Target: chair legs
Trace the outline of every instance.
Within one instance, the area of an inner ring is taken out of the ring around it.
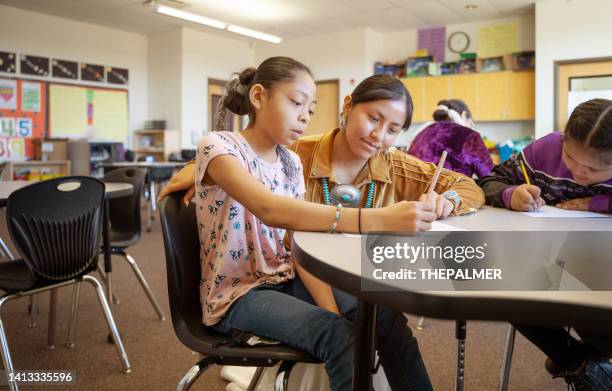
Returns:
[[[2,359],[3,364],[6,374],[12,373],[14,370],[9,348],[8,342],[1,315],[0,316],[0,340]],[[13,382],[8,382],[8,386],[10,391],[18,391],[17,383]],[[5,302],[9,300],[7,296],[0,298],[0,313]]]
[[[290,361],[283,361],[279,367],[275,381],[275,391],[286,391],[288,387],[289,377],[292,369],[296,362]]]
[[[0,237],[0,248],[3,254],[10,260],[14,260],[15,258],[10,250],[4,241]]]
[[[50,292],[49,310],[48,329],[47,344],[46,348],[49,350],[53,350],[55,347],[55,337],[56,323],[57,301],[57,289],[52,289]]]
[[[249,384],[246,391],[255,391],[257,386],[260,381],[263,374],[264,368],[265,367],[258,367]]]
[[[76,322],[79,296],[80,282],[76,282],[74,286],[73,291],[73,297],[71,307],[69,322],[68,329],[68,333],[66,345],[69,349],[75,347],[74,342],[76,330]]]
[[[508,387],[511,366],[513,351],[516,330],[513,325],[509,325],[507,332],[503,358],[501,370],[500,379],[499,391],[506,391]]]
[[[108,303],[106,299],[104,291],[100,283],[94,277],[87,275],[83,276],[83,280],[93,285],[95,289],[110,332],[113,338],[114,344],[120,357],[120,358],[124,373],[131,373],[131,367],[121,339],[114,320]]]
[[[123,370],[126,374],[131,372],[131,367],[126,353],[111,312],[107,302],[101,285],[96,279],[87,275],[82,278],[95,288],[100,304],[119,355]],[[23,293],[0,296],[0,344],[2,360],[4,368],[6,374],[14,372],[8,341],[1,315],[2,307],[7,301],[18,298],[23,297]],[[50,289],[50,319],[48,338],[48,343],[54,345],[55,321],[55,314],[51,314],[56,311],[57,288],[77,283],[79,281],[73,280],[56,285]],[[10,391],[18,391],[18,385],[14,382],[7,382]],[[26,292],[26,294],[36,294],[49,289],[45,288]],[[76,310],[74,307],[71,316],[76,316]],[[77,305],[73,302],[73,306]]]
[[[108,290],[108,278],[107,274],[104,270],[103,266],[99,264],[98,265],[97,270],[99,274],[107,288],[107,292]],[[118,298],[115,293],[116,292],[111,291],[112,301],[115,304],[120,304],[120,302]]]
[[[425,329],[424,328],[425,321],[425,317],[423,317],[421,316],[418,321],[416,327],[416,329],[421,330]]]
[[[178,384],[177,383],[176,391],[188,391],[197,379],[208,369],[213,365],[215,365],[213,361],[209,357],[205,357],[188,370],[186,374],[182,377]]]
[[[165,317],[160,307],[149,286],[140,269],[132,256],[122,251],[122,254],[128,262],[128,263],[132,268],[141,285],[158,316],[161,321],[165,321]]]
[[[28,309],[29,319],[28,326],[29,328],[33,328],[37,326],[37,320],[39,313],[39,296],[37,295],[30,295],[29,298],[29,305]]]

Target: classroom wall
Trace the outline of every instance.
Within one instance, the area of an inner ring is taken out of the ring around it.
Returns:
[[[148,52],[147,36],[108,28],[0,5],[0,50],[13,51],[21,53],[120,67],[129,69],[129,127],[130,131],[141,128],[148,115],[147,50]]]
[[[148,36],[148,62],[149,66],[148,75],[149,94],[148,105],[149,119],[160,120],[166,120],[167,129],[181,129],[182,121],[181,91],[182,69],[182,34],[180,29]]]
[[[244,40],[228,38],[192,29],[182,29],[182,44],[181,101],[182,105],[181,120],[181,144],[183,148],[193,148],[201,135],[209,131],[208,114],[208,79],[228,80],[234,72],[238,72],[247,67],[255,65],[255,51],[252,44]]]
[[[608,57],[612,57],[612,45],[610,41],[612,34],[612,25],[610,17],[612,13],[612,0],[551,0],[536,3],[536,137],[541,137],[554,130],[554,102],[555,98],[554,83],[554,61]]]
[[[531,14],[520,17],[496,19],[492,20],[446,25],[446,40],[453,33],[457,31],[462,31],[468,34],[470,38],[470,44],[466,52],[477,52],[478,31],[480,27],[494,24],[506,23],[514,21],[518,21],[519,39],[519,50],[535,50],[535,15]],[[414,55],[417,49],[417,29],[402,31],[384,34],[384,42],[383,55],[379,60],[390,62],[404,60]],[[445,61],[458,61],[459,55],[450,51],[447,46],[445,53]]]
[[[345,95],[350,94],[355,86],[364,78],[371,75],[373,70],[374,55],[378,54],[373,46],[383,40],[381,34],[370,29],[361,28],[326,34],[322,34],[293,39],[288,39],[278,44],[256,43],[255,48],[255,58],[257,65],[268,57],[281,55],[292,57],[308,66],[312,70],[315,80],[323,80],[338,79],[340,88],[339,98],[341,102]]]

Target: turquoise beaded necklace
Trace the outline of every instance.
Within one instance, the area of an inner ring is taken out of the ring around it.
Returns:
[[[327,205],[331,204],[331,197],[329,187],[329,183],[328,178],[322,176],[321,180],[323,195],[324,203]],[[372,208],[375,192],[375,182],[371,181],[368,185],[368,191],[365,206],[365,208]]]

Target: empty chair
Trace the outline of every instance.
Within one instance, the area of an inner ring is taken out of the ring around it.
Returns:
[[[127,248],[136,244],[140,241],[141,233],[141,224],[140,201],[141,193],[145,181],[146,171],[138,168],[127,167],[114,170],[104,176],[104,182],[127,183],[133,185],[133,191],[131,195],[109,200],[110,238],[110,244],[112,253],[123,257],[131,267],[137,277],[160,320],[165,320],[164,315],[159,305],[135,260],[131,255],[126,252]]]
[[[177,336],[182,343],[192,350],[201,353],[204,357],[187,372],[177,385],[177,390],[188,390],[198,377],[213,365],[255,366],[259,368],[249,386],[249,390],[254,390],[264,367],[271,367],[282,361],[275,384],[277,389],[285,389],[292,364],[298,362],[319,363],[319,360],[305,352],[281,344],[268,346],[235,346],[227,343],[231,338],[218,332],[202,323],[202,314],[199,296],[199,286],[201,274],[199,259],[200,248],[195,209],[193,202],[186,206],[181,202],[185,192],[175,192],[167,197],[161,204],[160,215],[166,258],[168,286],[172,323]]]
[[[48,344],[52,346],[55,333],[55,320],[57,293],[56,288],[74,284],[76,294],[81,282],[86,281],[94,287],[120,358],[123,370],[130,373],[131,368],[102,287],[95,278],[86,274],[96,269],[100,245],[104,194],[104,184],[99,180],[89,177],[64,177],[34,184],[15,191],[9,196],[7,206],[7,225],[11,238],[22,258],[10,262],[0,263],[0,287],[5,293],[0,299],[0,310],[5,303],[10,300],[51,290],[49,317]],[[9,373],[14,370],[5,329],[0,315],[0,341],[4,367]],[[73,339],[77,305],[77,301],[73,300],[69,330],[69,340]],[[17,390],[19,386],[14,382],[9,382],[9,389]]]

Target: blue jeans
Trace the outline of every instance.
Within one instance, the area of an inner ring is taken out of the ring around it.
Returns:
[[[334,295],[342,317],[317,306],[297,275],[294,280],[278,285],[266,284],[251,290],[233,304],[222,320],[212,327],[223,333],[231,334],[232,330],[251,332],[262,337],[276,340],[288,345],[305,351],[323,361],[333,391],[351,390],[354,353],[356,298],[334,288]],[[382,307],[378,315],[377,343],[380,360],[392,390],[433,390],[416,341],[402,314]]]

